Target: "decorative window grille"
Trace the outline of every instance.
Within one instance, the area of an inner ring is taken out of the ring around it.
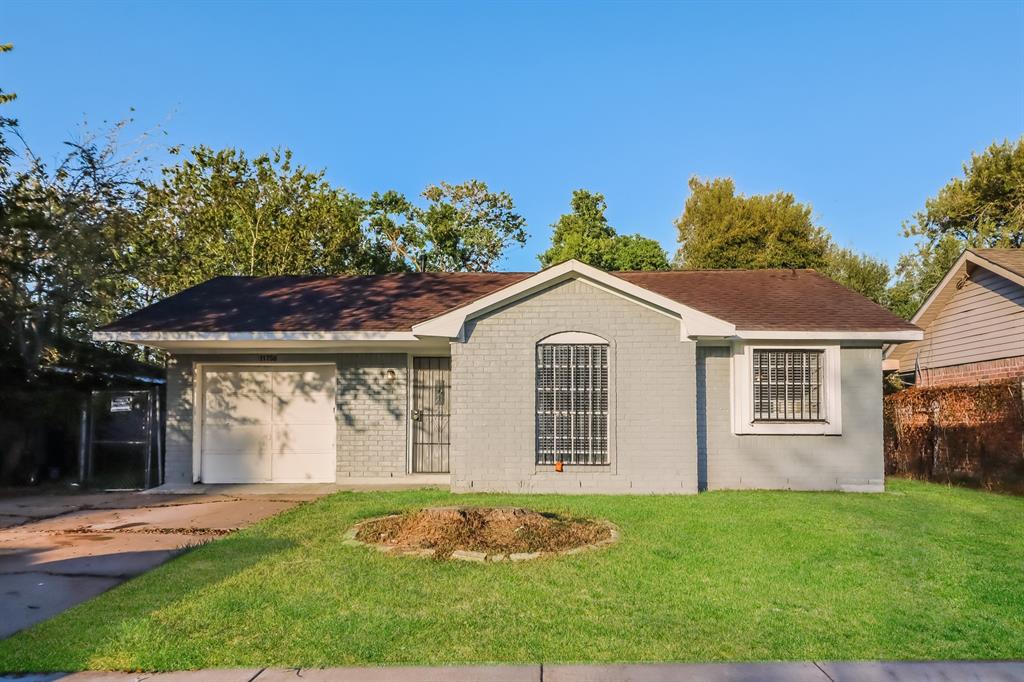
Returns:
[[[794,422],[823,421],[825,417],[822,394],[822,379],[824,371],[824,350],[782,350],[754,349],[753,357],[754,422]]]
[[[588,465],[608,465],[608,346],[601,344],[539,344],[536,351],[536,400],[537,464],[552,464],[559,461],[567,464]]]

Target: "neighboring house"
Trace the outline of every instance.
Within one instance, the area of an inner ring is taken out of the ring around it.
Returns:
[[[926,300],[911,320],[924,330],[924,339],[887,348],[885,370],[897,371],[905,383],[927,386],[979,383],[1024,376],[1024,249],[968,249],[960,258]]]
[[[438,273],[324,277],[216,278],[144,309],[96,332],[96,340],[145,344],[169,351],[166,481],[221,482],[373,480],[445,480],[457,491],[692,493],[702,489],[745,488],[883,490],[882,386],[879,373],[883,344],[922,338],[920,329],[816,272],[805,270],[631,272],[608,273],[572,260],[537,273]]]

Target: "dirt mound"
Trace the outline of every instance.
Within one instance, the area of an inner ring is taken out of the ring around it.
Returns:
[[[543,514],[524,508],[496,508],[446,507],[424,509],[416,512],[366,521],[359,525],[355,538],[364,543],[387,546],[399,550],[432,550],[435,558],[446,558],[458,550],[483,553],[492,556],[555,552],[606,542],[612,538],[612,528],[606,523],[585,519],[566,518],[553,514]]]

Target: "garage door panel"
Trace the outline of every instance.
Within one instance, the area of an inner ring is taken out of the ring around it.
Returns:
[[[272,399],[270,372],[232,371],[220,371],[208,371],[205,376],[205,395],[204,408],[207,421],[222,423],[256,424],[270,422]]]
[[[319,393],[300,394],[284,397],[275,394],[273,422],[280,423],[328,424],[333,422],[335,414],[334,410],[333,393],[321,392]]]
[[[271,481],[271,457],[265,452],[256,455],[250,451],[245,453],[225,454],[203,453],[203,481],[211,483],[234,483],[267,482]]]
[[[311,454],[322,453],[334,443],[333,425],[321,424],[280,424],[274,426],[272,434],[272,444],[271,451],[274,455],[297,453]]]
[[[334,367],[323,367],[295,368],[287,371],[274,371],[272,381],[274,394],[280,396],[290,396],[295,394],[318,393],[329,393],[333,395],[335,382],[335,376]]]
[[[269,451],[268,442],[270,438],[271,428],[269,424],[246,425],[238,424],[220,424],[214,423],[204,425],[203,436],[203,453],[226,455],[225,454],[242,456],[249,452],[260,455],[265,454]]]
[[[204,371],[204,419],[202,435],[202,479],[207,482],[263,482],[334,481],[336,468],[335,373],[333,366],[315,367],[275,367],[271,369],[251,369],[225,366]]]
[[[298,454],[277,455],[273,462],[274,481],[287,482],[334,482],[336,477],[336,460],[332,458],[326,458],[319,454]]]

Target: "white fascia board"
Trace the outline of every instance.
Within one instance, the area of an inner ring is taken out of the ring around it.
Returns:
[[[422,342],[420,338],[409,332],[142,332],[120,331],[98,331],[92,333],[92,340],[99,342],[122,342],[172,350],[186,348],[203,349],[252,347],[257,348],[275,348],[333,346],[341,346],[357,344],[399,343]]]
[[[92,334],[93,341],[117,341],[137,343],[143,343],[151,341],[415,341],[419,338],[411,332],[352,331],[334,332],[325,331],[281,332],[143,332],[121,331],[97,331]]]
[[[775,340],[808,341],[819,340],[876,341],[880,343],[894,343],[921,340],[923,336],[923,330],[866,331],[790,331],[768,330],[738,330],[734,338],[746,340]]]
[[[686,335],[731,336],[735,330],[734,325],[684,305],[594,267],[575,260],[570,260],[547,269],[457,309],[413,326],[413,333],[419,335],[458,338],[466,321],[509,303],[567,280],[581,278],[649,304],[676,314],[681,318]]]

